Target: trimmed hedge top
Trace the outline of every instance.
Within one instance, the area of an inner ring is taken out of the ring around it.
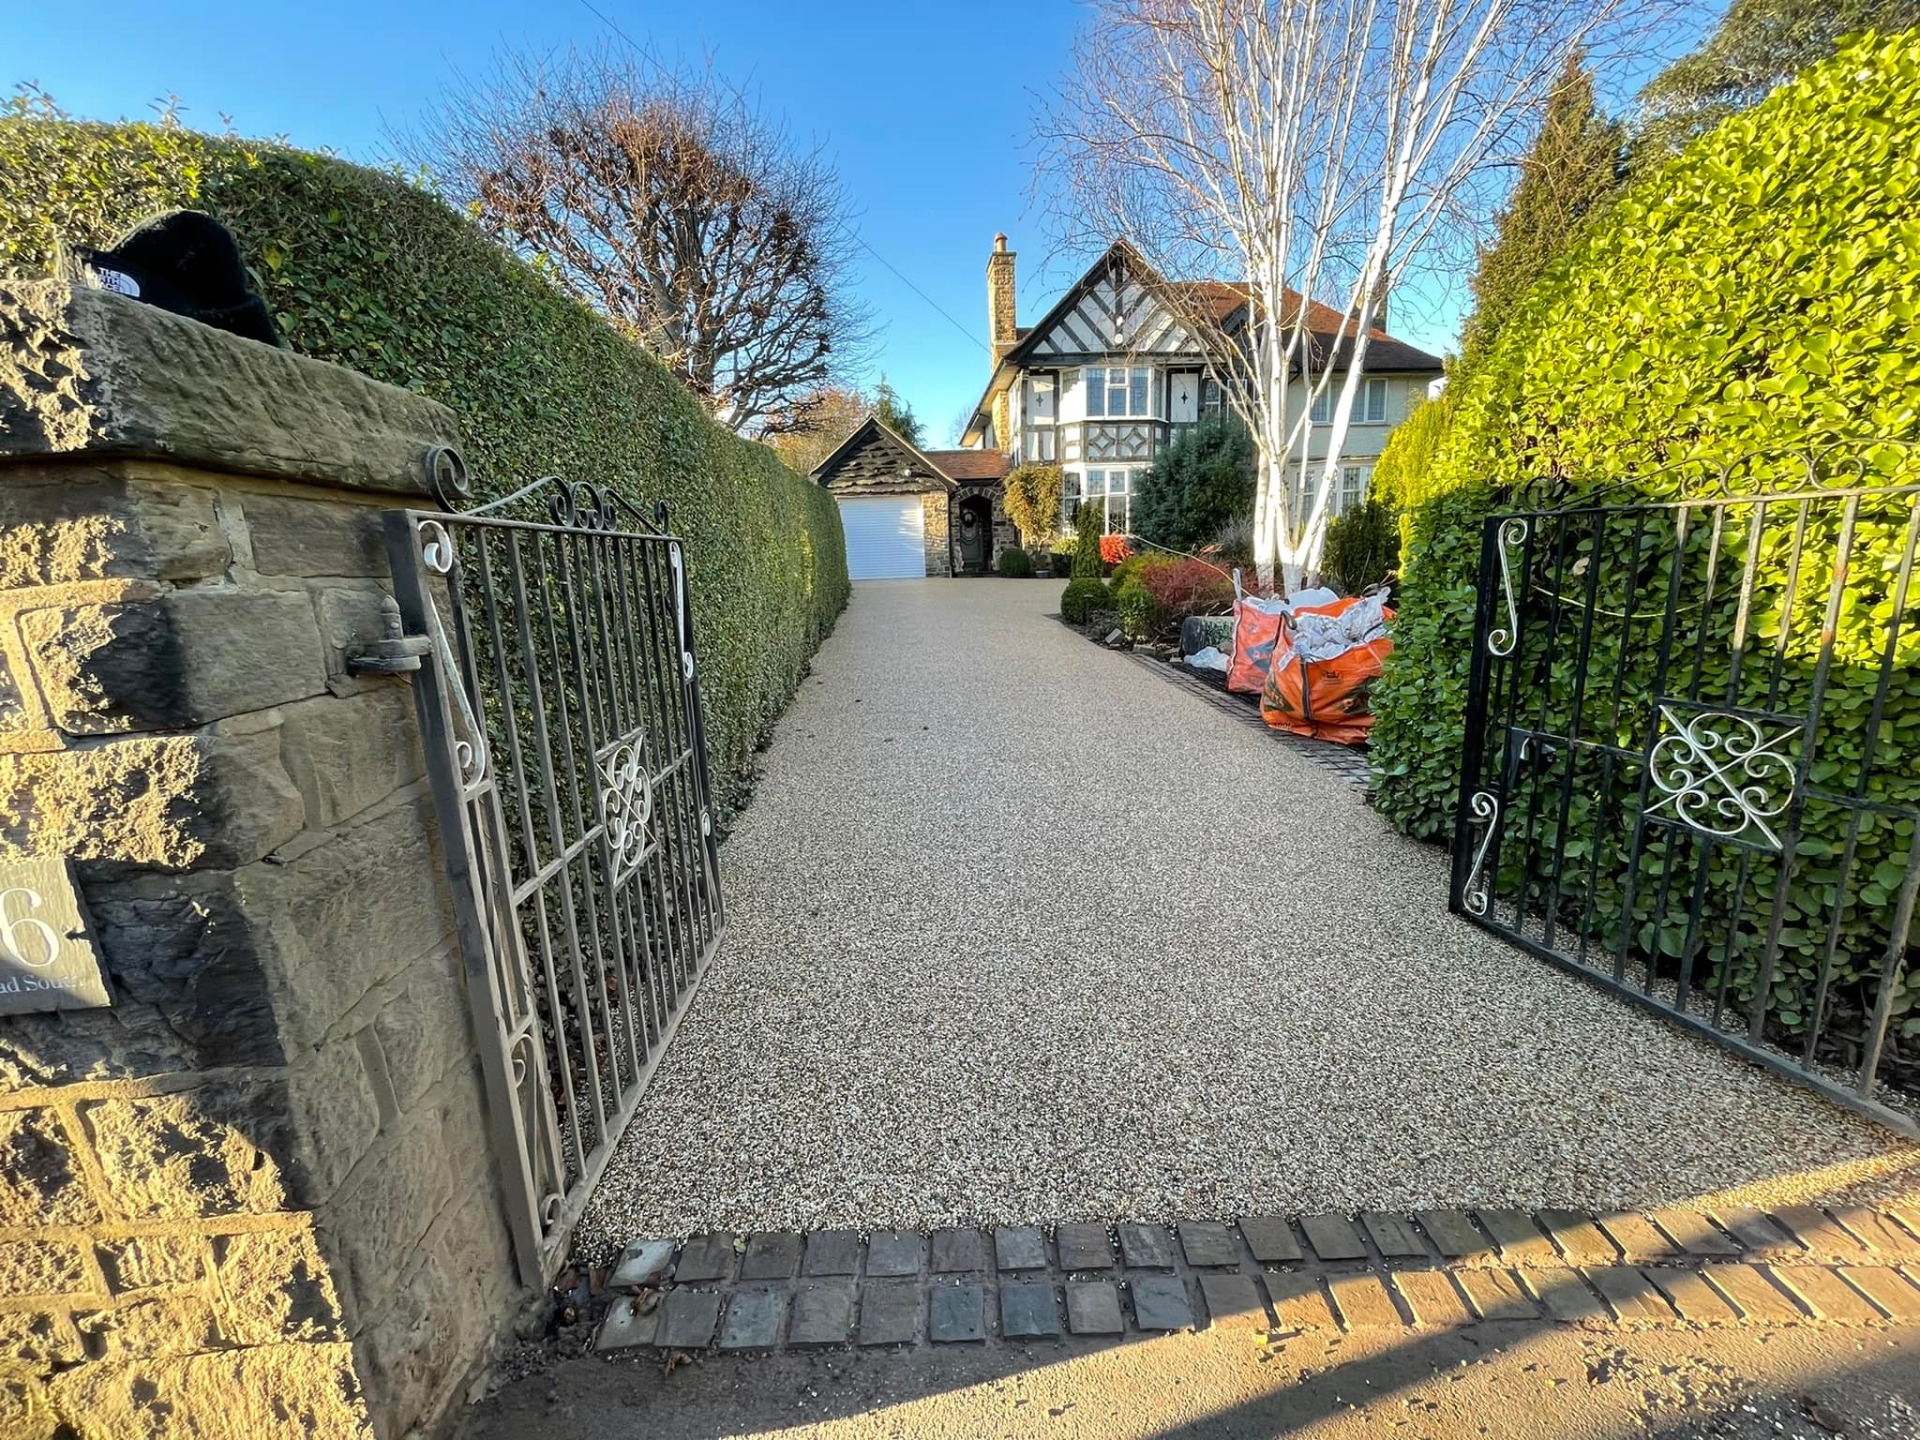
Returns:
[[[755,746],[794,692],[807,660],[849,597],[843,537],[834,498],[784,467],[769,449],[720,429],[661,364],[432,195],[402,179],[316,155],[141,124],[103,125],[34,119],[0,119],[0,272],[31,275],[51,271],[64,244],[103,244],[154,211],[182,206],[208,210],[232,228],[292,348],[431,396],[460,416],[476,490],[493,497],[549,472],[606,484],[643,506],[667,501],[675,529],[686,537],[717,799],[730,804],[742,790]]]

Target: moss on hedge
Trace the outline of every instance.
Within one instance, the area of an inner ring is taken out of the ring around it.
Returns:
[[[98,125],[31,119],[0,119],[0,273],[45,273],[65,243],[103,243],[151,212],[180,205],[208,210],[230,226],[294,349],[430,395],[458,413],[467,437],[466,459],[479,491],[494,496],[550,472],[606,484],[643,506],[667,501],[674,528],[686,536],[712,761],[719,799],[735,800],[750,773],[752,751],[792,696],[808,659],[849,597],[843,535],[832,496],[784,467],[769,449],[718,428],[664,366],[431,194],[399,177],[316,155],[141,124]]]

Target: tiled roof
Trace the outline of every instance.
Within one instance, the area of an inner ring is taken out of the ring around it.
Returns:
[[[922,452],[926,458],[951,479],[964,482],[1002,479],[1010,469],[1008,454],[996,449],[962,449],[958,450],[931,450]]]

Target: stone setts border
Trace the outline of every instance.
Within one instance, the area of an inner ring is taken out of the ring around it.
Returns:
[[[1799,1208],[1606,1213],[1495,1209],[1261,1217],[1161,1224],[1075,1224],[978,1230],[711,1234],[630,1244],[607,1280],[615,1297],[596,1338],[597,1351],[764,1351],[791,1348],[1120,1339],[1223,1325],[1278,1332],[1434,1329],[1519,1322],[1593,1327],[1830,1324],[1868,1326],[1920,1324],[1920,1207]]]

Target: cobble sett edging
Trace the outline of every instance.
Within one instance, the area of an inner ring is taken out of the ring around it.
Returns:
[[[1256,1217],[1162,1224],[1073,1224],[934,1231],[711,1234],[630,1245],[608,1279],[615,1298],[596,1339],[596,1350],[739,1351],[1119,1338],[1225,1325],[1286,1332],[1433,1329],[1513,1322],[1607,1327],[1663,1325],[1920,1324],[1920,1207],[1794,1208],[1673,1209],[1607,1214],[1499,1209]]]

